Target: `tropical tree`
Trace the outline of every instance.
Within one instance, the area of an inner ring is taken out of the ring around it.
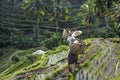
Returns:
[[[94,0],[94,5],[95,3],[94,9],[96,10],[94,10],[97,15],[97,16],[101,17],[105,20],[106,26],[106,28],[110,28],[109,21],[112,14],[111,14],[115,6],[116,3],[117,5],[118,0]]]
[[[33,31],[35,35],[35,38],[39,38],[40,31],[39,28],[39,21],[42,20],[44,15],[45,15],[44,6],[45,5],[43,5],[41,0],[27,0],[23,3],[22,7],[25,13],[24,14],[27,19],[34,21],[35,19],[36,23],[36,25],[37,26],[33,27]]]
[[[69,6],[69,2],[65,0],[52,0],[48,2],[52,3],[47,5],[49,6],[46,7],[47,16],[48,16],[50,21],[54,21],[56,25],[56,33],[58,33],[58,22],[60,19],[63,20],[68,20],[69,18],[68,14],[67,16],[69,10],[68,10],[67,6]]]
[[[120,37],[120,24],[119,24],[116,22],[114,22],[112,26],[111,28],[110,26],[110,34],[109,32],[110,36],[111,37]]]
[[[3,20],[4,18],[6,23],[6,20],[9,22],[11,22],[14,24],[12,25],[7,25],[7,27],[14,29],[15,32],[16,30],[16,18],[11,14],[15,14],[20,12],[21,10],[20,9],[20,5],[19,5],[21,2],[17,0],[4,0],[0,1],[0,17],[2,17],[2,18],[0,21],[3,22],[4,22],[4,20]],[[11,31],[12,36],[16,35],[12,32],[14,31]],[[0,24],[0,26],[2,26],[3,28],[3,24]],[[7,23],[5,24],[10,24],[8,23]],[[13,20],[10,20],[11,19]],[[13,21],[14,22],[12,22],[12,21]],[[6,18],[6,17],[7,17],[7,18]],[[8,20],[7,19],[8,18]]]

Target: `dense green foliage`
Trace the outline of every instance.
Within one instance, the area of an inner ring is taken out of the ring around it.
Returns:
[[[92,57],[78,67],[75,72],[78,72],[81,68],[83,72],[86,66],[87,70],[87,75],[90,71],[91,75],[96,74],[97,79],[102,73],[102,71],[106,70],[107,66],[110,64],[112,59],[111,55],[115,57],[116,61],[113,68],[116,69],[118,64],[119,66],[120,52],[120,44],[119,46],[120,40],[118,39],[120,36],[120,0],[0,0],[0,74],[1,72],[0,77],[2,80],[7,79],[11,79],[17,75],[19,74],[23,74],[29,71],[32,71],[44,68],[48,69],[49,75],[48,73],[44,80],[49,79],[50,79],[58,73],[61,73],[61,71],[67,68],[68,68],[68,66],[66,60],[68,48],[68,43],[62,37],[62,32],[64,28],[69,28],[72,30],[79,30],[83,31],[83,34],[78,38],[82,39],[85,39],[86,42],[91,43],[88,45],[90,45],[86,52],[90,51],[93,47],[92,43],[92,40],[96,40],[96,38],[111,38],[110,41],[114,42],[112,43],[104,39],[103,43],[102,40],[99,40],[99,49],[96,55],[93,55]],[[32,53],[39,49],[46,51],[46,53],[41,55],[32,55]],[[116,80],[120,78],[118,74],[114,74],[110,77],[106,76],[106,79]],[[94,63],[101,61],[100,65],[97,65],[96,70],[91,71],[93,66],[93,62],[90,62],[93,60],[97,61]],[[72,80],[75,78],[75,74],[68,74],[70,80]],[[80,59],[85,55],[80,55],[79,58]],[[101,59],[108,58],[108,64],[106,59],[105,60],[103,60]],[[32,78],[36,77],[36,75],[32,75],[31,79]],[[51,61],[53,56],[53,61],[51,63],[49,59],[51,59]],[[112,55],[110,51],[114,50]],[[93,39],[86,39],[87,38],[95,38]],[[52,68],[52,72],[49,68],[48,67]],[[60,64],[64,65],[62,66],[58,66]],[[103,55],[99,54],[103,52]],[[54,56],[58,56],[55,59]],[[106,65],[102,68],[100,68],[104,65]],[[99,72],[96,71],[98,70]]]
[[[57,32],[55,35],[60,34],[64,28],[69,28],[73,30],[79,29],[83,31],[83,35],[81,35],[81,38],[92,37],[105,37],[103,38],[110,37],[119,37],[120,35],[120,26],[119,24],[120,20],[120,16],[119,14],[120,10],[119,6],[120,4],[119,0],[115,0],[107,1],[109,0],[104,1],[98,0],[90,0],[84,1],[85,0],[79,1],[63,0],[64,1],[58,0],[27,0],[23,1],[15,0],[3,0],[5,1],[0,1],[0,28],[4,28],[5,29],[1,29],[1,33],[0,38],[1,47],[4,47],[8,45],[16,45],[16,47],[26,49],[32,47],[39,46],[46,41],[47,41],[48,47],[49,49],[51,44],[54,47],[59,45],[61,43],[56,43],[57,40],[53,41],[53,42],[57,44],[53,45],[52,44],[52,38],[55,38],[53,33]],[[9,28],[9,36],[7,32]],[[50,38],[51,39],[46,39],[46,37]]]

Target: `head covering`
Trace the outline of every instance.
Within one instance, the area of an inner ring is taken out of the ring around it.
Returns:
[[[77,31],[73,31],[66,29],[64,29],[63,32],[62,36],[63,38],[67,38],[69,36],[75,37],[80,35],[81,33],[82,35],[82,31],[78,30]]]
[[[83,31],[74,31],[71,36],[76,37],[74,36],[78,36],[83,33],[81,32]]]

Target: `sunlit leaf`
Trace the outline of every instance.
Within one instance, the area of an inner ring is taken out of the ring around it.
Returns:
[[[66,22],[69,18],[69,16],[65,16],[65,17]]]
[[[60,17],[62,17],[62,13],[60,13]]]
[[[43,10],[42,10],[39,12],[43,15],[45,15],[45,11]]]
[[[49,19],[49,21],[53,21],[54,19],[54,17],[52,15]]]
[[[68,13],[68,7],[65,12],[66,13]]]

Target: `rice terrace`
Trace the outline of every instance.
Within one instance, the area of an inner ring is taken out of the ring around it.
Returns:
[[[1,0],[0,3],[0,80],[120,80],[120,0]]]

